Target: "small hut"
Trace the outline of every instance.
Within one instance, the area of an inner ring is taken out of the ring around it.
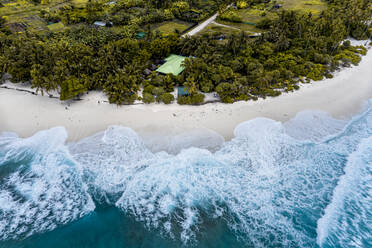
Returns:
[[[113,26],[113,23],[112,22],[96,21],[92,24],[96,27],[109,27]]]
[[[146,33],[144,32],[138,32],[136,35],[136,39],[143,39],[146,35]]]
[[[184,96],[188,96],[190,95],[187,89],[183,86],[179,86],[178,88],[177,86],[177,96],[179,97]]]

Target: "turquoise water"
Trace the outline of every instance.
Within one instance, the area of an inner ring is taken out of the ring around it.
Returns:
[[[155,153],[149,151],[137,134],[129,128],[113,126],[102,132],[75,143],[66,144],[67,132],[62,126],[42,131],[27,139],[18,138],[16,134],[3,132],[0,136],[0,247],[214,247],[372,247],[372,110],[370,102],[365,111],[350,121],[336,120],[321,112],[303,112],[284,124],[265,118],[260,118],[240,124],[235,130],[235,139],[226,143],[215,153],[194,147],[185,149],[174,156],[165,152]]]

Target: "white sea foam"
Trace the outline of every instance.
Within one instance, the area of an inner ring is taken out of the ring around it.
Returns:
[[[318,142],[324,139],[325,137],[336,134],[342,131],[345,126],[346,126],[349,121],[332,118],[328,113],[319,111],[304,111],[297,114],[296,117],[283,124],[286,130],[286,133],[295,138],[301,140],[307,140],[315,142]]]
[[[67,134],[63,128],[56,128],[46,131],[40,132],[34,136],[27,139],[14,138],[13,142],[0,145],[5,158],[0,165],[0,172],[9,163],[18,164],[18,170],[0,178],[0,239],[6,239],[18,237],[25,237],[33,234],[36,232],[41,232],[53,229],[58,225],[65,224],[81,217],[94,209],[94,205],[86,191],[79,176],[73,168],[73,163],[69,158],[68,152],[64,144]]]
[[[225,144],[223,148],[214,154],[202,149],[195,148],[184,150],[179,154],[158,159],[145,165],[130,178],[121,197],[116,204],[125,212],[130,213],[149,227],[171,230],[175,235],[180,228],[179,238],[186,242],[193,239],[205,220],[204,213],[208,213],[208,218],[223,218],[234,231],[249,234],[248,241],[257,246],[266,246],[269,239],[273,245],[295,245],[306,246],[315,241],[302,229],[300,224],[316,226],[316,219],[320,216],[321,205],[325,206],[327,202],[326,194],[330,191],[335,183],[332,177],[337,178],[341,173],[342,158],[326,146],[316,147],[312,144],[299,142],[286,134],[283,126],[278,122],[263,118],[259,118],[239,125],[235,130],[236,138]],[[313,221],[308,224],[303,212],[309,208],[307,215]],[[287,217],[292,215],[299,219],[296,225]],[[325,185],[319,185],[319,179],[331,181]],[[313,201],[320,206],[313,211]],[[313,153],[318,153],[318,157],[314,158]]]
[[[354,151],[362,139],[372,135],[372,114],[370,109],[344,127],[344,121],[338,121],[319,113],[302,113],[287,125],[265,118],[260,118],[240,124],[235,130],[235,139],[224,144],[216,153],[200,148],[187,148],[174,155],[165,152],[153,153],[135,132],[128,128],[117,126],[68,146],[63,145],[67,135],[63,127],[41,132],[28,139],[21,139],[11,135],[0,136],[0,153],[4,155],[0,164],[0,171],[6,174],[0,178],[0,203],[9,203],[5,206],[0,205],[0,239],[20,237],[53,229],[57,226],[77,219],[95,209],[92,199],[99,204],[113,204],[149,228],[161,230],[163,234],[188,244],[195,241],[208,226],[216,221],[223,221],[248,245],[259,247],[271,246],[294,247],[310,247],[316,243],[314,232],[317,227],[317,221],[332,198],[333,190],[342,174],[347,156]],[[301,128],[305,135],[292,130]],[[323,135],[332,137],[321,140]],[[9,169],[11,163],[15,168]]]
[[[90,188],[90,193],[95,195],[96,199],[114,203],[123,191],[126,183],[129,179],[141,167],[140,161],[155,158],[154,154],[148,151],[143,142],[135,132],[128,128],[117,126],[110,126],[107,130],[69,146],[70,152],[79,163],[78,166],[82,173],[84,180]]]
[[[344,170],[345,174],[341,176],[338,184],[334,191],[332,200],[326,208],[324,212],[324,216],[318,220],[317,233],[317,242],[320,247],[327,243],[327,247],[368,247],[372,245],[372,214],[372,187],[372,136],[362,141],[357,150],[349,156],[347,164]]]
[[[162,151],[172,154],[178,154],[181,150],[194,147],[205,149],[212,151],[216,151],[222,146],[225,141],[223,137],[217,133],[211,130],[204,128],[195,129],[187,130],[179,130],[175,128],[161,128],[151,127],[149,131],[144,129],[140,130],[141,132],[141,136],[147,148],[154,153]]]

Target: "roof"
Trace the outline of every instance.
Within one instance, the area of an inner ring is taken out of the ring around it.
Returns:
[[[155,71],[165,74],[169,74],[170,73],[176,76],[180,74],[184,69],[184,68],[182,65],[182,64],[186,58],[186,57],[171,54],[168,58],[165,59],[166,62]]]
[[[95,21],[94,24],[94,25],[103,27],[106,26],[106,22],[99,21]]]
[[[181,86],[177,88],[177,92],[178,90],[177,95],[180,96],[184,96],[189,95],[188,91],[187,90],[184,86]]]
[[[146,35],[146,33],[144,32],[139,32],[136,34],[136,38],[139,39],[141,39],[145,37]]]

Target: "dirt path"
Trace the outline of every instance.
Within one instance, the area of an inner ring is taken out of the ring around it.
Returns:
[[[223,27],[237,30],[241,30],[238,28],[227,25],[218,23],[214,21],[213,20],[212,24]]]

